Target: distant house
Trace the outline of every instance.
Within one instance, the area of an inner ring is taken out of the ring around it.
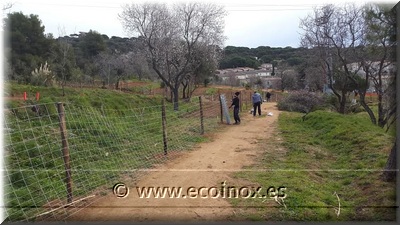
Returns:
[[[390,74],[394,75],[396,69],[395,67],[395,63],[387,62],[383,64],[382,71],[382,75],[390,75]],[[350,71],[355,72],[361,76],[361,77],[365,78],[365,72],[362,67],[361,69],[360,63],[356,63],[351,63],[347,65]],[[374,72],[375,73],[379,70],[380,64],[380,62],[367,62],[370,66],[370,71]]]
[[[272,72],[273,65],[269,63],[264,63],[266,64],[262,64],[260,67],[261,70],[271,70]]]
[[[236,75],[235,78],[241,80],[245,80],[249,78],[249,76],[247,75]]]
[[[268,68],[268,64],[262,64],[267,66],[266,67],[256,70],[249,68],[244,67],[231,69],[219,70],[216,71],[216,76],[218,76],[222,82],[220,83],[227,85],[234,85],[232,86],[242,85],[253,82],[260,78],[263,83],[264,88],[274,88],[278,84],[277,80],[282,79],[279,77],[274,77],[271,75],[271,71],[264,69]]]
[[[389,83],[392,78],[392,77],[396,75],[396,70],[395,63],[387,62],[383,64],[383,65],[381,73],[381,77],[383,85],[385,86],[389,85]],[[350,71],[354,72],[362,78],[365,79],[366,77],[366,73],[363,68],[359,62],[354,62],[356,63],[351,63],[347,65]],[[370,70],[370,75],[375,76],[376,76],[380,68],[380,62],[366,62],[370,65],[369,72]],[[375,90],[373,82],[370,81],[368,89],[369,91],[374,92]],[[370,80],[372,79],[371,77]]]

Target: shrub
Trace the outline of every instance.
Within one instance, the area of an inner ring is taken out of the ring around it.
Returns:
[[[278,103],[278,109],[287,111],[296,112],[308,113],[314,110],[324,108],[326,104],[324,97],[320,94],[315,93],[307,91],[295,91],[290,93],[284,98],[280,101]]]
[[[206,95],[215,95],[213,94],[217,93],[218,90],[215,88],[208,88],[205,92]]]
[[[163,80],[162,82],[161,80],[160,84],[160,88],[165,88],[166,86],[166,85]]]
[[[40,67],[31,72],[32,75],[31,80],[31,84],[37,86],[46,86],[46,87],[50,86],[54,86],[55,82],[55,76],[50,69],[47,63],[47,61],[43,66],[41,63]]]
[[[352,113],[356,113],[365,112],[365,109],[361,106],[359,102],[358,102],[355,104],[351,103],[350,99],[348,97],[347,100],[345,107],[345,114]],[[330,95],[326,97],[326,100],[327,104],[331,105],[335,111],[339,112],[340,104],[338,98],[334,95]]]

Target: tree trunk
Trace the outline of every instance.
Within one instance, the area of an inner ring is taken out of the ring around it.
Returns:
[[[360,102],[361,106],[365,109],[369,116],[372,123],[376,125],[376,118],[373,112],[370,107],[366,104],[365,99],[365,92],[361,92],[359,93],[360,97]]]
[[[118,77],[117,80],[115,84],[115,89],[118,90],[119,88],[119,83],[120,79]]]
[[[187,82],[185,85],[185,83],[181,84],[183,85],[182,98],[182,99],[186,99],[187,98],[187,94],[186,96],[187,92],[186,91],[188,87],[188,86]]]
[[[64,98],[65,94],[65,90],[66,80],[63,70],[63,68],[61,72],[62,76],[62,80],[61,84],[62,88],[62,95]]]
[[[173,91],[173,99],[174,111],[178,111],[179,110],[179,106],[178,102],[179,98],[179,86],[178,86],[174,88]]]
[[[191,87],[191,85],[190,80],[187,86],[186,95],[187,99],[190,99],[191,97],[190,91]]]
[[[164,95],[165,99],[169,100],[168,99],[168,95],[169,91],[168,92],[168,87],[169,86],[165,85],[164,90]]]
[[[62,95],[64,98],[65,94],[65,87],[66,83],[64,80],[62,83]]]
[[[193,83],[193,88],[190,88],[189,86],[188,93],[188,97],[190,100],[194,92],[198,86],[194,84]]]
[[[340,100],[339,113],[344,114],[345,114],[346,100],[347,100],[346,97],[346,91],[342,91]]]
[[[396,162],[397,164],[396,157],[396,149],[397,143],[395,143],[391,150],[391,151],[386,164],[385,169],[381,177],[383,181],[390,182],[396,181]]]
[[[378,126],[383,128],[385,125],[386,124],[385,121],[384,117],[385,117],[384,113],[383,104],[383,97],[380,90],[378,90]]]
[[[141,71],[137,73],[138,75],[138,80],[141,81],[142,79],[142,72]]]

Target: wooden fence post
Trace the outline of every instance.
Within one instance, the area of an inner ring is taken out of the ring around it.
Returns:
[[[162,122],[163,138],[164,154],[165,155],[167,155],[167,149],[168,145],[167,141],[166,124],[166,114],[165,103],[165,99],[163,99],[162,102]]]
[[[204,122],[203,111],[202,100],[201,96],[199,96],[200,112],[200,119],[201,127],[200,134],[203,135],[204,133]]]
[[[72,202],[72,186],[71,181],[72,183],[71,177],[70,160],[68,142],[67,137],[66,126],[64,108],[63,103],[59,102],[57,103],[57,107],[59,118],[59,124],[61,136],[62,144],[62,150],[66,175],[66,180],[65,178],[66,183],[67,193],[67,202],[70,203]]]
[[[221,120],[220,118],[222,124],[223,122],[223,108],[222,103],[221,94],[219,94],[220,109],[220,116]]]

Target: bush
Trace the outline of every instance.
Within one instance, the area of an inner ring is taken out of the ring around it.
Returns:
[[[50,86],[54,86],[56,81],[55,80],[55,76],[49,68],[47,61],[46,63],[33,71],[32,72],[31,81],[30,83],[35,86],[44,86],[48,87]]]
[[[218,90],[215,88],[208,88],[205,92],[206,95],[212,95],[216,94]]]
[[[278,102],[278,109],[281,110],[293,112],[297,112],[306,113],[310,112],[314,110],[324,108],[326,104],[324,97],[320,94],[315,93],[306,91],[295,91],[290,93],[285,97],[285,98]]]
[[[347,98],[347,101],[345,107],[345,114],[352,113],[356,113],[365,112],[365,109],[361,106],[359,102],[355,103],[357,104],[352,104],[349,98]],[[338,113],[340,106],[340,104],[338,98],[334,95],[330,95],[326,97],[326,100],[327,104],[331,105]]]
[[[165,88],[166,86],[166,85],[163,80],[162,82],[161,80],[160,84],[160,88]]]

